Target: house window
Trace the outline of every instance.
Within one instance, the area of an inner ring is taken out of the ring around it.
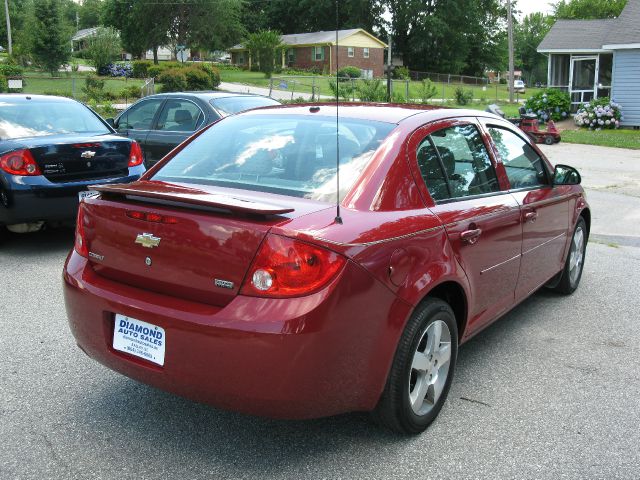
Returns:
[[[611,92],[612,76],[613,54],[600,54],[599,59],[599,72],[597,86],[597,96],[600,98],[610,96]]]
[[[295,64],[296,60],[296,50],[294,49],[287,49],[286,54],[286,60],[288,65],[291,66]]]
[[[366,48],[366,46],[363,50],[363,58],[369,58],[369,48]]]
[[[348,57],[353,58],[355,56],[354,47],[348,47]]]
[[[324,47],[320,46],[318,47],[312,47],[312,60],[315,61],[324,61],[325,57],[324,56]]]

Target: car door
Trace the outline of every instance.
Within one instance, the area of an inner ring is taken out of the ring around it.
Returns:
[[[139,143],[146,159],[148,155],[147,144],[147,137],[153,126],[157,115],[164,101],[164,98],[149,98],[143,99],[137,102],[119,116],[114,123],[114,127],[120,135],[126,136],[135,140]]]
[[[518,203],[501,185],[491,158],[475,119],[462,119],[429,125],[417,131],[409,142],[409,154],[410,160],[421,176],[433,202],[429,207],[440,219],[445,228],[456,259],[466,273],[470,286],[468,335],[472,334],[513,305],[520,264],[521,240],[520,212]]]
[[[552,175],[544,160],[530,144],[524,133],[519,132],[509,126],[499,123],[485,122],[484,126],[492,139],[496,155],[500,157],[509,183],[509,191],[521,207],[522,240],[522,256],[520,273],[516,293],[516,301],[521,300],[540,287],[562,268],[565,249],[568,240],[570,195],[562,189],[552,187]]]
[[[150,131],[146,141],[149,154],[146,158],[146,164],[147,168],[151,166],[161,159],[176,146],[185,140],[197,130],[204,125],[205,119],[204,111],[193,101],[181,98],[168,98],[157,118],[154,128]]]

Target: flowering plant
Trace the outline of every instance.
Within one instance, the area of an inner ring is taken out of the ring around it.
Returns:
[[[555,89],[546,89],[538,93],[528,99],[525,104],[525,108],[528,113],[536,115],[541,123],[547,122],[549,120],[559,121],[568,118],[570,107],[570,98],[568,93]]]
[[[603,97],[589,102],[585,102],[581,108],[577,112],[574,116],[574,120],[576,125],[594,130],[609,129],[615,129],[620,127],[620,121],[623,117],[619,104],[612,101],[607,97]]]
[[[102,75],[116,77],[132,77],[132,67],[131,63],[123,62],[109,64],[106,68],[104,72],[98,72]]]

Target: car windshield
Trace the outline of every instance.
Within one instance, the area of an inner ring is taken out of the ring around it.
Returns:
[[[4,99],[0,101],[0,140],[12,139],[70,133],[105,134],[110,133],[109,129],[86,107],[81,104],[74,102],[44,101],[37,100],[25,101],[14,101]]]
[[[234,96],[230,97],[223,97],[210,100],[210,104],[223,116],[231,115],[243,111],[259,107],[279,105],[280,103],[268,97],[252,96]]]
[[[336,201],[336,117],[316,117],[292,115],[231,116],[211,127],[183,149],[153,176],[154,180],[223,186],[275,193],[324,201]],[[344,196],[369,162],[373,154],[395,126],[389,123],[367,120],[342,118],[339,123],[340,181],[340,197]]]

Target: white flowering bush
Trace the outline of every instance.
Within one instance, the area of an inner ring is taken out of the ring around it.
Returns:
[[[575,125],[593,130],[610,129],[615,129],[620,127],[620,122],[623,118],[620,105],[612,101],[607,97],[603,97],[589,102],[585,102],[581,108],[577,112],[574,116]]]

